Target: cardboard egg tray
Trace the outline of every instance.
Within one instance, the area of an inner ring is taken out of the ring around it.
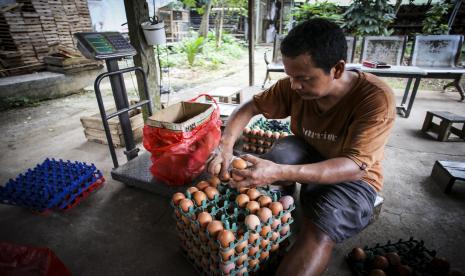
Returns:
[[[258,154],[266,153],[273,145],[276,140],[287,135],[291,134],[289,122],[282,122],[275,120],[269,120],[261,118],[252,123],[248,128],[252,131],[248,132],[244,130],[242,138],[243,142],[242,150],[245,152],[257,153]]]
[[[383,256],[387,253],[396,252],[400,257],[402,265],[408,265],[413,271],[412,275],[425,276],[434,275],[429,267],[428,267],[432,260],[436,255],[436,250],[429,250],[424,246],[424,242],[422,240],[418,241],[411,237],[410,239],[405,241],[401,239],[397,242],[393,243],[390,241],[383,245],[377,244],[373,247],[370,248],[366,246],[363,248],[366,254],[366,257],[364,261],[354,261],[350,253],[347,255],[346,260],[350,267],[354,275],[368,275],[371,269],[371,265],[373,258],[377,255]],[[396,275],[399,274],[395,272],[391,266],[385,272],[389,275]]]
[[[195,202],[188,212],[184,212],[180,207],[171,203],[175,211],[174,215],[176,226],[183,250],[188,259],[201,274],[206,275],[248,275],[267,268],[270,259],[280,260],[276,256],[281,253],[287,248],[278,246],[284,244],[291,234],[290,225],[294,222],[292,215],[286,223],[281,223],[281,218],[295,209],[294,203],[288,210],[283,210],[276,216],[271,217],[267,223],[262,223],[254,230],[248,230],[244,222],[245,217],[250,213],[247,209],[238,207],[235,199],[239,192],[224,184],[220,184],[217,188],[219,192],[212,201],[204,200],[201,206],[196,206]],[[236,240],[227,247],[222,247],[218,240],[210,236],[206,229],[202,230],[196,218],[197,214],[204,211],[209,212],[213,219],[222,221],[224,229],[230,230],[234,233]],[[258,188],[261,193],[271,197],[272,201],[276,201],[281,197],[280,193],[271,190]],[[280,224],[265,235],[260,234],[264,226],[271,226],[273,219],[280,219]],[[249,242],[250,238],[258,234],[258,238],[254,242]],[[192,195],[186,191],[185,197],[191,199]],[[244,242],[248,244],[240,251],[240,245],[244,246]],[[225,267],[230,269],[229,273],[224,273]],[[287,232],[279,233],[287,228]],[[271,241],[273,234],[275,239]]]
[[[103,184],[105,180],[101,172],[97,170],[94,164],[89,165],[82,162],[75,162],[51,159],[47,158],[42,164],[38,164],[35,168],[29,169],[24,173],[20,174],[16,179],[10,179],[4,187],[0,187],[0,203],[13,205],[23,207],[39,213],[44,213],[50,211],[55,208],[66,210],[71,208],[87,197],[90,193],[98,188]]]

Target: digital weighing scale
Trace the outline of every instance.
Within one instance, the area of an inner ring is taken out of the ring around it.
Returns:
[[[78,42],[77,47],[84,56],[90,59],[99,60],[105,60],[108,72],[100,74],[96,79],[94,83],[94,88],[111,156],[114,166],[111,173],[113,179],[125,183],[126,185],[133,186],[140,188],[169,197],[175,192],[180,191],[185,189],[185,187],[171,187],[154,179],[150,172],[150,167],[152,163],[150,159],[150,153],[146,152],[139,155],[139,149],[135,144],[128,112],[147,104],[148,113],[150,117],[152,113],[151,100],[148,91],[147,77],[145,71],[140,67],[132,67],[121,69],[118,66],[118,60],[127,57],[132,57],[138,53],[127,40],[119,32],[85,32],[83,33],[75,33],[74,35]],[[144,83],[144,93],[146,100],[139,101],[137,104],[129,105],[127,94],[124,82],[123,74],[133,71],[140,72],[143,77]],[[126,149],[124,152],[127,158],[128,162],[120,166],[116,154],[109,127],[108,120],[118,115],[122,130]],[[109,77],[117,111],[110,114],[106,114],[100,89],[100,83],[105,77]]]

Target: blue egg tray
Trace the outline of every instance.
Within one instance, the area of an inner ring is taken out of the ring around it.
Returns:
[[[0,203],[23,207],[41,213],[57,208],[62,209],[68,209],[82,199],[82,195],[86,194],[90,191],[103,184],[104,180],[102,173],[96,168],[94,164],[89,165],[85,163],[76,161],[75,162],[51,159],[47,158],[42,164],[38,164],[35,168],[29,169],[25,172],[21,174],[15,179],[10,179],[4,187],[0,187]]]

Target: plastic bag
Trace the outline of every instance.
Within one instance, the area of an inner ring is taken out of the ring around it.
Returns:
[[[211,152],[218,146],[221,135],[221,124],[219,108],[217,107],[211,114],[209,119],[189,132],[180,132],[162,128],[158,128],[145,125],[143,129],[143,145],[152,155],[151,159],[152,163],[150,169],[153,176],[171,186],[180,186],[192,181],[195,178],[205,169],[205,164]],[[193,102],[201,96],[206,96],[211,98],[216,103],[212,97],[204,93],[189,101]]]
[[[40,248],[18,245],[0,241],[0,275],[34,275],[57,276],[64,276],[71,275],[69,270],[53,252],[53,251],[48,248]]]

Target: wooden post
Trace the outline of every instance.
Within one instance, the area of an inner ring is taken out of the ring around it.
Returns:
[[[249,86],[253,86],[254,84],[254,47],[255,43],[254,30],[254,28],[255,30],[253,16],[254,18],[254,0],[248,0],[248,33],[249,49],[248,47],[249,53]]]
[[[146,0],[124,0],[126,14],[129,32],[129,35],[132,46],[136,49],[137,53],[133,58],[135,66],[142,67],[147,74],[149,94],[150,94],[152,101],[152,106],[154,111],[159,110],[161,106],[160,96],[158,84],[157,62],[155,58],[155,52],[153,46],[147,44],[140,24],[148,20],[149,16],[148,6]],[[142,91],[144,84],[142,76],[137,73],[137,81],[140,100],[145,100],[144,94]],[[144,108],[144,121],[147,116],[146,110]]]

